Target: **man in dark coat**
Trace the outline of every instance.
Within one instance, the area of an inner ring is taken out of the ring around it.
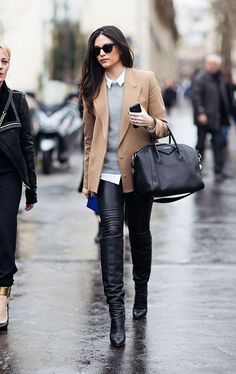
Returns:
[[[204,158],[205,139],[208,133],[211,133],[211,138],[214,161],[214,172],[216,181],[219,181],[228,176],[224,168],[224,139],[221,127],[221,125],[229,123],[228,114],[229,116],[229,107],[226,90],[225,82],[222,74],[220,70],[221,64],[221,58],[216,55],[211,55],[206,58],[205,69],[199,72],[195,78],[193,83],[192,98],[194,113],[194,122],[198,129],[197,136],[198,136],[196,148]]]

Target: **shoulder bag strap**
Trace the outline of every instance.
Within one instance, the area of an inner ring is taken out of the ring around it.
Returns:
[[[1,116],[0,119],[0,126],[1,126],[5,117],[7,113],[7,111],[10,105],[12,99],[13,93],[13,92],[10,88],[9,91],[9,96],[3,111]]]
[[[11,102],[13,110],[17,121],[20,122],[19,116],[15,106],[14,100],[12,100],[12,104]]]
[[[180,196],[166,197],[160,198],[162,197],[158,198],[153,198],[153,202],[160,203],[168,203],[177,201],[182,199],[186,197],[191,195],[194,192],[191,192]]]

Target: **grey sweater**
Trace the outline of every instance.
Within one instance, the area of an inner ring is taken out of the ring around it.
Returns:
[[[102,172],[103,173],[120,174],[119,165],[117,155],[117,149],[119,140],[120,126],[121,117],[122,113],[123,99],[124,85],[120,86],[117,82],[112,83],[110,88],[107,88],[108,92],[109,116],[109,125],[108,140],[107,151]]]

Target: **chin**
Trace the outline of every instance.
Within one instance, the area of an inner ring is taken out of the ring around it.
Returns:
[[[110,67],[110,64],[106,62],[101,64],[103,68],[104,67],[105,68]]]

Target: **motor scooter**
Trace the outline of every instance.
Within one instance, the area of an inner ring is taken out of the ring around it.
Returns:
[[[51,174],[53,167],[53,163],[56,159],[62,166],[68,164],[70,155],[73,149],[79,133],[82,128],[82,123],[79,112],[78,103],[78,98],[76,94],[71,94],[66,97],[63,103],[55,105],[47,105],[39,101],[32,118],[33,128],[33,135],[36,154],[37,158],[41,159],[42,172],[45,174]]]

